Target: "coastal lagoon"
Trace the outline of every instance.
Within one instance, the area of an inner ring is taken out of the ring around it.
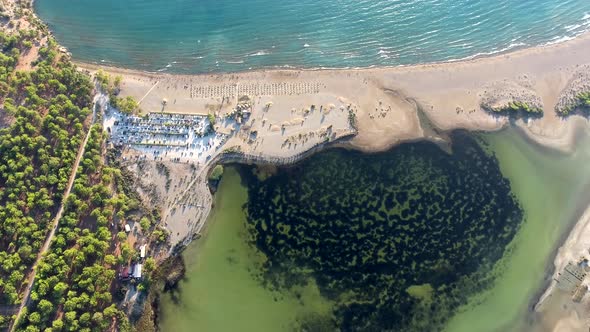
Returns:
[[[161,301],[161,330],[166,331],[288,331],[296,329],[300,317],[318,314],[319,315],[330,314],[332,304],[320,296],[317,287],[312,284],[297,290],[299,296],[270,290],[262,286],[258,280],[265,260],[262,254],[249,245],[246,227],[246,219],[242,206],[247,203],[247,191],[236,168],[227,167],[215,198],[214,209],[209,218],[204,237],[190,245],[183,254],[187,269],[185,280],[181,281],[178,289],[172,294],[164,294]]]
[[[268,0],[131,0],[122,1],[62,0],[40,0],[34,2],[36,13],[48,24],[60,43],[70,50],[76,60],[144,70],[179,73],[226,72],[275,67],[357,67],[403,65],[468,58],[565,40],[587,31],[590,26],[590,2],[583,0],[502,0],[498,1],[476,0],[343,0],[339,1],[323,0],[278,1]]]
[[[329,150],[289,168],[268,169],[239,166],[227,169],[217,194],[215,208],[204,237],[190,246],[184,254],[189,271],[175,296],[165,295],[162,302],[162,327],[164,331],[210,330],[223,331],[238,328],[243,331],[286,331],[317,327],[351,330],[366,328],[392,328],[399,330],[445,329],[449,331],[490,331],[509,328],[523,330],[531,302],[548,277],[551,255],[585,203],[579,200],[590,179],[579,166],[590,160],[589,152],[580,150],[571,155],[552,153],[531,145],[510,129],[501,133],[473,137],[464,133],[454,137],[453,154],[449,156],[432,143],[408,143],[384,153],[369,155],[341,150]]]

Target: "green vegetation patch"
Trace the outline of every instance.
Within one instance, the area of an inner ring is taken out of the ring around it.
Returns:
[[[579,93],[571,104],[567,106],[556,110],[558,114],[562,116],[566,116],[571,114],[578,110],[582,112],[586,116],[590,114],[590,91],[586,92]]]
[[[222,165],[216,165],[211,172],[209,176],[209,181],[219,181],[223,175],[224,169]]]
[[[531,105],[525,102],[513,101],[504,106],[500,107],[491,107],[487,105],[482,105],[483,108],[489,112],[500,115],[506,115],[529,116],[533,116],[538,117],[543,115],[543,110],[539,107]]]
[[[119,74],[113,78],[108,74],[101,70],[96,72],[95,77],[100,86],[103,91],[109,94],[109,99],[112,106],[116,108],[121,112],[125,114],[136,114],[139,110],[139,102],[135,100],[135,98],[131,96],[124,97],[120,97],[119,94],[121,86],[122,78]]]
[[[292,168],[280,168],[276,175],[260,181],[250,169],[242,172],[247,178],[249,197],[247,205],[248,228],[252,243],[267,256],[261,281],[271,289],[291,290],[312,278],[316,280],[322,295],[336,303],[333,323],[344,331],[370,330],[417,331],[439,331],[458,306],[466,302],[469,296],[488,287],[493,279],[490,271],[516,233],[522,220],[523,212],[510,190],[509,181],[503,177],[494,156],[484,151],[472,137],[464,133],[453,133],[453,155],[447,154],[431,143],[423,142],[402,145],[386,153],[368,155],[342,150],[332,150],[314,156]],[[303,322],[308,329],[329,325],[324,319],[314,319]]]

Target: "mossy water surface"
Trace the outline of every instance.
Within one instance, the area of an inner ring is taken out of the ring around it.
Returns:
[[[248,186],[247,222],[251,243],[266,256],[262,269],[262,281],[268,289],[285,292],[311,279],[316,281],[322,295],[334,303],[333,327],[346,331],[369,330],[421,331],[442,329],[451,314],[473,294],[490,287],[495,276],[490,272],[520,227],[523,213],[517,200],[511,192],[509,180],[504,178],[493,154],[486,152],[471,135],[459,132],[453,135],[453,154],[448,154],[429,142],[405,144],[385,153],[369,155],[343,150],[330,150],[314,156],[293,167],[279,169],[276,175],[265,179],[246,175]]]

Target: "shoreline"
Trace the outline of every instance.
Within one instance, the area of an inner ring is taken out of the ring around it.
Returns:
[[[556,288],[556,280],[558,276],[569,262],[576,262],[582,256],[587,255],[590,244],[590,205],[581,203],[577,207],[576,212],[572,217],[571,225],[561,236],[557,246],[553,251],[552,259],[547,262],[546,277],[543,288],[536,294],[535,301],[531,301],[531,312],[536,313],[542,312],[546,306],[551,307],[551,299]],[[571,316],[558,318],[555,324],[566,324],[577,323],[583,320],[579,317],[575,318]],[[580,312],[574,310],[574,312],[579,316]],[[589,192],[589,188],[583,192]]]
[[[548,41],[535,45],[521,45],[513,47],[509,46],[497,51],[489,52],[481,52],[461,58],[456,58],[444,60],[406,64],[382,65],[378,65],[346,67],[327,67],[323,66],[315,67],[301,67],[288,65],[253,68],[235,71],[222,71],[196,72],[185,73],[181,72],[172,72],[126,67],[119,65],[114,65],[107,63],[101,63],[94,61],[88,61],[72,57],[72,62],[83,68],[92,68],[96,69],[101,68],[111,70],[116,72],[141,73],[156,75],[187,76],[209,76],[261,72],[284,71],[346,71],[406,68],[425,66],[435,66],[447,64],[462,63],[470,62],[508,55],[515,55],[521,52],[525,52],[536,49],[555,47],[575,41],[582,38],[586,38],[590,39],[590,30],[571,36],[562,36],[556,40]],[[36,17],[39,18],[35,11],[35,0],[30,0]],[[54,36],[53,31],[48,27],[51,36]]]
[[[585,33],[575,38],[564,42],[543,45],[467,60],[399,66],[344,69],[268,69],[223,73],[177,74],[161,73],[105,66],[74,61],[79,67],[91,71],[100,69],[115,75],[122,75],[125,81],[135,81],[128,91],[123,86],[123,92],[141,99],[146,97],[141,106],[147,111],[160,111],[162,98],[178,100],[183,104],[167,112],[176,112],[219,102],[219,95],[204,101],[181,94],[178,88],[171,86],[182,82],[192,85],[201,84],[232,84],[238,82],[266,81],[287,82],[334,77],[340,79],[351,78],[349,84],[334,82],[333,87],[327,87],[333,97],[350,95],[356,92],[350,86],[363,86],[362,79],[372,81],[372,86],[374,98],[385,99],[394,92],[393,103],[407,104],[414,100],[416,105],[397,105],[407,117],[412,116],[420,105],[429,120],[444,131],[460,128],[489,131],[498,130],[507,124],[507,118],[496,118],[481,110],[481,103],[491,89],[503,100],[514,91],[525,97],[538,97],[543,103],[544,117],[525,123],[523,119],[515,121],[516,125],[524,129],[527,134],[541,144],[561,150],[571,150],[572,137],[568,136],[570,120],[557,117],[554,110],[560,95],[574,75],[590,65],[579,53],[590,54],[590,33]],[[407,131],[399,130],[390,141],[410,140],[424,137],[417,127]],[[153,86],[145,83],[150,80],[168,84],[167,91],[159,91],[162,84],[150,93],[162,96],[155,101],[148,92]],[[383,142],[378,147],[361,144],[362,148],[379,151],[392,146]],[[435,82],[429,90],[418,83],[426,83],[430,79]],[[358,108],[366,109],[374,107],[366,102]],[[411,119],[406,119],[406,124],[416,126]],[[469,75],[469,71],[482,71],[477,75]],[[458,71],[455,76],[465,76],[454,80],[452,74]],[[454,114],[459,108],[462,114]],[[449,78],[449,82],[440,83]],[[358,130],[362,133],[370,130]]]

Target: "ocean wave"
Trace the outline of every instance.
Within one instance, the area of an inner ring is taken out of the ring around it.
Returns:
[[[446,61],[448,62],[456,62],[461,61],[470,60],[483,57],[487,57],[504,53],[515,50],[516,49],[523,48],[528,45],[522,42],[517,42],[515,43],[511,43],[507,46],[506,47],[491,51],[487,52],[479,52],[469,56],[461,58],[455,59],[450,59]]]
[[[556,37],[555,37],[551,40],[545,43],[544,45],[552,45],[561,43],[575,39],[578,36],[558,36]]]
[[[395,57],[398,55],[393,51],[382,48],[381,47],[377,53],[380,58],[385,59],[390,59],[391,57]]]
[[[271,53],[265,50],[260,50],[256,52],[246,55],[248,57],[263,56],[271,54]]]

